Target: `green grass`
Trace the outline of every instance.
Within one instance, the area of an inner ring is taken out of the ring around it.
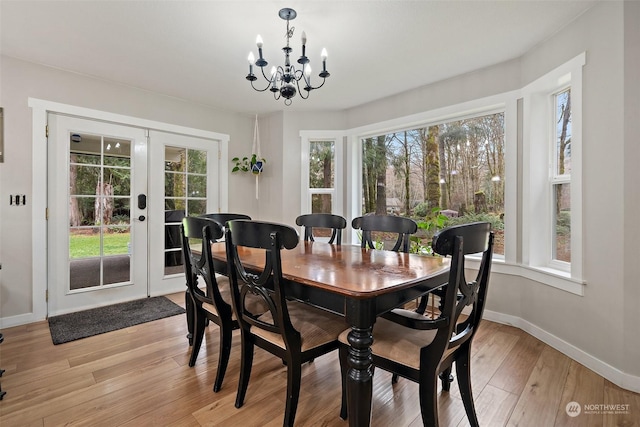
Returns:
[[[100,234],[85,235],[79,234],[70,234],[70,258],[77,258],[95,257],[100,256]],[[130,240],[130,233],[105,233],[103,236],[103,251],[102,255],[116,255],[128,253],[128,244]]]

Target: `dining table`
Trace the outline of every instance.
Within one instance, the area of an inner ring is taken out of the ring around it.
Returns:
[[[446,284],[451,260],[447,258],[364,248],[353,245],[336,245],[320,242],[301,241],[294,249],[280,251],[283,276],[286,282],[286,293],[288,297],[344,316],[351,329],[348,335],[349,349],[347,382],[347,399],[349,426],[369,426],[371,421],[373,369],[371,356],[372,330],[378,316],[414,300]],[[243,247],[238,247],[239,256],[245,264],[258,270],[264,266],[265,255],[263,250]],[[224,242],[212,243],[212,254],[217,272],[226,273],[226,255]]]

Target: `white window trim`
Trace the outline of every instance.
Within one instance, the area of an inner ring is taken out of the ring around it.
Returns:
[[[526,86],[522,90],[523,110],[522,229],[522,264],[529,270],[524,275],[565,290],[580,295],[584,294],[582,231],[582,68],[585,64],[586,55],[584,52]],[[555,177],[551,169],[554,165],[552,145],[556,138],[551,119],[553,107],[552,96],[567,87],[571,87],[572,107],[571,184],[571,263],[552,260],[552,183],[560,183],[561,177]],[[557,279],[564,279],[565,286],[557,286]]]

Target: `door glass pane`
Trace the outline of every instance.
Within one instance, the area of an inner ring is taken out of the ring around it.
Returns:
[[[207,177],[205,176],[189,175],[188,184],[188,195],[191,197],[206,197],[206,183]]]
[[[195,216],[202,215],[206,213],[206,200],[189,200],[188,203],[188,211],[190,216]]]
[[[117,283],[130,283],[130,239],[131,231],[130,216],[131,194],[131,141],[87,134],[71,134],[70,139],[69,209],[69,256],[70,290],[75,290]]]
[[[165,190],[165,275],[178,274],[183,274],[179,226],[182,219],[185,215],[201,215],[206,213],[207,203],[207,158],[208,152],[204,150],[187,149],[182,147],[165,146],[165,180],[164,184]]]
[[[70,191],[71,195],[95,195],[101,176],[101,170],[100,166],[86,166],[70,163],[70,179],[73,179],[70,183]]]
[[[207,151],[190,149],[188,151],[188,173],[207,174]]]
[[[105,195],[130,195],[131,191],[130,188],[131,176],[131,172],[129,168],[105,168],[104,171]]]
[[[186,149],[179,147],[175,147],[165,146],[165,171],[185,172]]]
[[[106,147],[105,154],[104,164],[110,166],[115,166],[130,167],[131,163],[131,143],[128,141],[111,138],[105,138]]]

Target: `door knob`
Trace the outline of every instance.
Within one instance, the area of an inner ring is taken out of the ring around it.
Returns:
[[[138,220],[142,222],[143,221],[145,221],[146,217],[144,215],[140,215],[138,218]]]

